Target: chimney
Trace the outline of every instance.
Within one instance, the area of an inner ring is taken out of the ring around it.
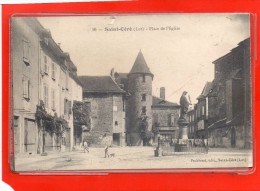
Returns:
[[[110,76],[111,76],[114,81],[115,79],[115,75],[114,77],[115,71],[114,73],[114,68],[112,68],[110,72]]]
[[[160,90],[160,98],[164,100],[165,100],[165,87],[161,87]]]

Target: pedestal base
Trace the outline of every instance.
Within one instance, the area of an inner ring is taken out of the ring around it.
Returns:
[[[43,152],[42,154],[41,152],[41,156],[47,156],[48,155],[47,152]]]
[[[178,139],[188,139],[188,126],[189,122],[187,122],[185,118],[181,118],[178,120],[179,130],[179,134]]]

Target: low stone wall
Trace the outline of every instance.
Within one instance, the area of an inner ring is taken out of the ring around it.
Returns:
[[[232,127],[228,126],[230,127],[226,127],[215,129],[211,129],[209,130],[209,134],[208,143],[210,147],[221,147],[232,148],[230,147],[239,148],[244,148],[245,146],[245,145],[244,126],[236,126]]]

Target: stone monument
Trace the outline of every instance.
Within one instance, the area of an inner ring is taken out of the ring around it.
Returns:
[[[180,113],[180,118],[178,119],[179,131],[178,139],[178,143],[175,148],[175,151],[178,152],[187,151],[188,145],[188,126],[189,122],[187,120],[187,114],[189,107],[191,104],[190,97],[189,99],[187,98],[188,92],[186,91],[184,91],[180,99],[180,104],[181,108]]]

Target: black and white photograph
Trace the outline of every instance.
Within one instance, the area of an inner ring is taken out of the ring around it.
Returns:
[[[69,15],[36,15],[15,15],[10,20],[10,40],[11,112],[10,144],[11,168],[17,172],[78,172],[134,170],[210,170],[215,171],[223,169],[230,170],[253,167],[253,150],[252,103],[252,86],[250,36],[250,14],[242,13],[215,13],[193,14],[177,13],[173,14],[149,14]]]

